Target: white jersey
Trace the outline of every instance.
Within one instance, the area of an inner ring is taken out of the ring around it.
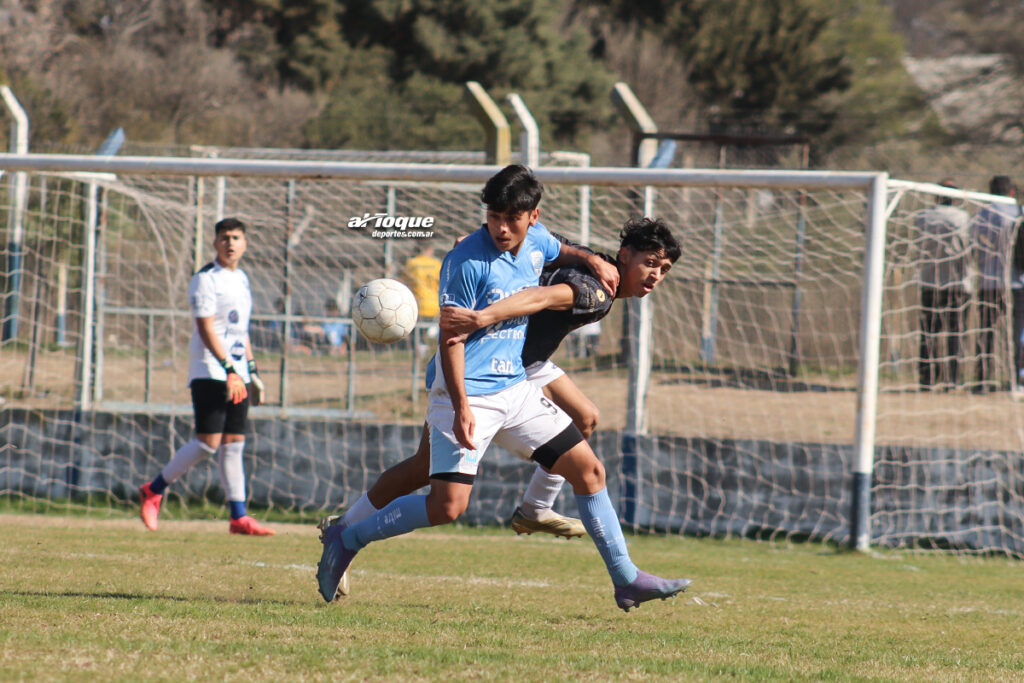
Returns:
[[[212,352],[205,346],[200,338],[196,318],[213,317],[213,328],[236,371],[246,383],[250,380],[245,350],[252,307],[252,300],[248,277],[241,269],[231,270],[223,267],[215,260],[202,268],[191,279],[188,290],[190,310],[193,321],[193,330],[190,345],[190,357],[189,380],[204,379],[226,380],[226,372]]]

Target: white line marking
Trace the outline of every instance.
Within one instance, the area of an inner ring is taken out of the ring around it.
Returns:
[[[359,570],[352,570],[351,574],[362,577],[370,577],[388,579],[423,580],[462,583],[472,585],[492,585],[512,587],[548,588],[552,586],[549,582],[541,580],[526,580],[465,576],[404,574],[400,573]],[[290,570],[315,573],[316,567],[311,565],[297,564],[275,564],[258,561],[244,561],[239,564],[262,568]]]

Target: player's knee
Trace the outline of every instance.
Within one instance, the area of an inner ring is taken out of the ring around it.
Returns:
[[[453,522],[461,516],[467,508],[475,476],[461,473],[438,473],[431,478],[431,489],[426,498],[427,517],[432,525],[439,525]]]
[[[594,456],[582,462],[579,468],[579,479],[589,490],[599,490],[605,487],[606,479],[606,474],[603,464]]]
[[[466,510],[466,506],[453,501],[450,501],[443,504],[437,511],[437,523],[442,524],[452,523],[458,519]]]
[[[433,526],[452,523],[458,519],[465,511],[468,506],[468,501],[456,499],[440,498],[434,498],[428,497],[427,504],[427,513],[428,519]]]
[[[211,455],[217,451],[221,444],[222,440],[222,434],[198,434],[196,440],[200,443],[205,455]]]

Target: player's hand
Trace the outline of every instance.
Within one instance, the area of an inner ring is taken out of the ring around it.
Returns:
[[[475,310],[451,306],[446,306],[441,309],[440,318],[440,326],[442,335],[448,337],[448,345],[453,345],[465,342],[469,334],[475,331],[481,327],[479,312]]]
[[[247,396],[247,392],[245,384],[241,378],[237,373],[232,372],[227,374],[227,395],[228,401],[234,404],[242,403]]]
[[[618,267],[595,255],[587,259],[587,263],[588,267],[606,290],[613,296],[617,291],[619,280],[619,272]]]
[[[476,450],[472,440],[475,429],[475,417],[471,409],[468,406],[464,408],[455,410],[455,416],[453,424],[453,432],[459,444],[471,450]]]

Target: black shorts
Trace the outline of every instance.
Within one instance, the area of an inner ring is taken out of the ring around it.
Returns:
[[[227,381],[208,379],[193,379],[190,385],[195,419],[195,430],[197,434],[225,434],[242,435],[245,431],[249,401],[248,397],[238,404],[227,401]]]

